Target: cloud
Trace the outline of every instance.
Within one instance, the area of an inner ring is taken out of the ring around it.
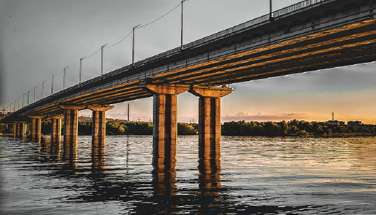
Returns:
[[[222,116],[222,121],[237,121],[241,120],[250,121],[280,121],[285,120],[302,119],[306,119],[308,118],[307,114],[303,113],[288,113],[269,115],[264,115],[260,113],[252,115],[246,112],[240,112],[235,115],[227,115],[223,117]]]

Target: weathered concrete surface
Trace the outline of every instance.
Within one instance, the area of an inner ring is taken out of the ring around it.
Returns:
[[[57,144],[61,143],[61,135],[62,123],[62,119],[65,117],[62,115],[52,115],[48,117],[50,117],[52,122],[51,125],[51,143],[53,144]]]
[[[41,129],[41,121],[44,116],[30,115],[27,116],[32,119],[31,128],[31,139],[33,142],[37,142],[40,143],[41,141],[41,134],[42,136]]]
[[[16,137],[19,138],[24,138],[25,134],[25,126],[27,122],[25,121],[17,121],[15,122],[16,126]]]
[[[93,167],[92,165],[93,170],[97,169],[100,170],[103,165],[102,163],[104,159],[105,148],[106,128],[106,111],[112,109],[113,107],[114,106],[89,105],[88,108],[93,111],[92,112],[92,153]]]
[[[221,125],[220,121],[221,115],[220,102],[220,98],[231,93],[233,89],[226,87],[215,88],[211,87],[206,88],[200,87],[193,87],[190,91],[193,95],[199,96],[199,160],[210,158],[216,160],[220,158],[220,147]]]

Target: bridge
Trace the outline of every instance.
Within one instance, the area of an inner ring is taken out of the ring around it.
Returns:
[[[374,61],[376,57],[376,22],[375,18],[376,0],[306,0],[301,2],[203,38],[119,69],[60,91],[8,114],[0,121],[4,123],[14,123],[17,138],[25,135],[25,124],[31,119],[32,141],[41,142],[41,119],[47,117],[52,118],[52,142],[61,142],[61,130],[63,126],[63,145],[66,150],[71,151],[77,147],[77,114],[79,110],[88,109],[93,110],[93,148],[103,148],[105,140],[105,112],[112,108],[111,104],[154,96],[153,123],[154,164],[160,168],[167,168],[175,160],[177,132],[176,119],[178,94],[188,91],[199,98],[199,158],[213,157],[219,160],[220,118],[220,98],[231,93],[231,89],[225,85],[253,80],[355,64]],[[61,125],[64,117],[64,126]]]

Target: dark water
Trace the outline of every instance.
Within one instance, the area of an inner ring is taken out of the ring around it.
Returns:
[[[223,137],[221,143],[221,160],[210,164],[201,172],[198,168],[198,149],[197,136],[187,137],[179,137],[177,151],[177,161],[175,170],[163,176],[152,174],[152,136],[111,136],[106,139],[106,153],[99,158],[91,159],[91,137],[79,137],[79,146],[76,159],[64,160],[58,150],[48,145],[21,141],[10,138],[0,137],[1,160],[1,214],[185,214],[376,214],[376,138],[333,139],[267,138],[231,138]]]

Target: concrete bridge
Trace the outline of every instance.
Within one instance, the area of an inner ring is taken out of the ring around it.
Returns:
[[[375,18],[376,8],[376,0],[306,0],[264,16],[254,19],[185,45],[181,48],[176,48],[152,57],[118,69],[56,93],[33,103],[7,115],[1,122],[16,123],[16,137],[23,137],[26,120],[32,121],[32,141],[40,142],[41,135],[41,119],[47,117],[52,118],[52,141],[59,142],[61,136],[62,118],[64,118],[64,147],[68,152],[77,148],[77,111],[88,108],[93,111],[93,148],[103,147],[105,138],[105,111],[111,108],[111,104],[153,96],[154,100],[153,132],[154,154],[153,164],[159,168],[170,168],[175,159],[177,134],[176,129],[177,95],[188,90],[199,98],[199,157],[219,159],[220,119],[220,98],[231,93],[231,89],[225,86],[229,84],[272,77],[374,61],[376,57],[376,22]]]

